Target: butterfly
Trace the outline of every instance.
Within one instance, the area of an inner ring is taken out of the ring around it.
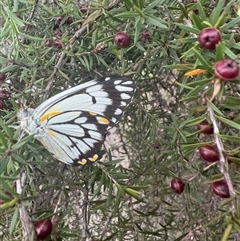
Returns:
[[[125,110],[133,98],[136,86],[133,80],[122,76],[113,75],[99,78],[79,85],[64,91],[46,100],[35,109],[29,108],[21,108],[18,113],[18,117],[21,129],[30,134],[33,134],[35,138],[41,142],[49,152],[53,154],[55,158],[67,164],[75,166],[80,165],[84,165],[95,162],[100,158],[98,153],[103,145],[107,131],[114,126],[119,121]]]

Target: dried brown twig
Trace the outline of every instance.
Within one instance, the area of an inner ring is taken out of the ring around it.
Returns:
[[[232,181],[229,173],[226,166],[227,162],[226,164],[227,161],[223,154],[224,150],[224,147],[222,141],[219,137],[219,129],[217,121],[214,115],[214,112],[210,105],[209,107],[208,105],[208,110],[209,116],[213,125],[214,131],[214,135],[215,143],[216,143],[219,154],[219,169],[222,174],[223,174],[228,186],[230,196],[233,197],[237,196],[234,190]],[[236,208],[233,204],[233,209],[235,212]]]
[[[35,236],[34,227],[28,212],[26,208],[22,202],[21,202],[18,204],[19,208],[19,213],[22,226],[23,240],[24,241],[30,241],[35,239]],[[16,189],[18,194],[21,194],[23,188],[26,183],[26,173],[24,172],[22,172],[21,176],[16,182]]]

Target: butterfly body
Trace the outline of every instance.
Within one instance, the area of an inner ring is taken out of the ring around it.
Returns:
[[[21,128],[30,134],[34,134],[34,137],[40,141],[55,157],[66,164],[75,165],[84,165],[90,162],[94,162],[99,159],[98,153],[104,141],[106,132],[118,122],[133,96],[136,88],[134,82],[130,79],[119,76],[106,76],[77,86],[62,92],[50,98],[44,102],[35,109],[23,109],[17,114],[21,122]]]

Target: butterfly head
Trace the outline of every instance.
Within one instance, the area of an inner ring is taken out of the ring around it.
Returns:
[[[17,115],[18,119],[19,120],[21,121],[25,119],[29,118],[29,116],[31,116],[34,110],[35,109],[29,108],[23,107],[25,108],[20,108]]]
[[[26,108],[26,107],[24,108],[20,108],[17,114],[18,120],[20,121],[20,125],[21,129],[22,129],[28,132],[28,133],[30,132],[29,129],[29,122],[30,124],[33,120],[33,115],[34,109],[30,108]]]

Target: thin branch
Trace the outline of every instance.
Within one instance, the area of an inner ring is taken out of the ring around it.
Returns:
[[[226,163],[227,161],[224,156],[223,154],[224,150],[224,147],[222,141],[219,137],[219,130],[217,121],[214,115],[213,109],[209,106],[208,107],[209,116],[213,125],[214,131],[214,137],[219,153],[219,158],[220,156],[219,163],[219,168],[222,174],[223,174],[228,186],[230,196],[233,197],[236,195],[234,191],[233,185],[228,171],[226,167]]]
[[[61,164],[60,166],[59,164],[56,170],[56,176],[54,176],[54,177],[51,181],[51,183],[49,183],[49,186],[51,186],[49,189],[47,194],[42,204],[42,208],[45,208],[49,206],[50,205],[48,204],[53,202],[52,198],[54,197],[55,187],[56,184],[59,180],[59,178],[62,174],[66,166],[65,164]]]
[[[82,228],[82,236],[81,241],[85,241],[87,240],[88,226],[88,208],[89,202],[88,197],[89,191],[88,186],[88,182],[85,182],[84,193],[83,205],[82,210],[83,223]]]
[[[26,20],[28,21],[32,20],[36,11],[36,10],[39,0],[36,0],[35,4],[32,10],[29,15],[28,19]],[[20,42],[22,43],[26,43],[25,42],[26,39],[21,35],[18,36]],[[24,32],[28,32],[29,28],[31,28],[31,24],[27,24],[25,28],[24,27]]]
[[[35,3],[35,4],[31,12],[30,11],[29,19],[28,17],[27,21],[32,20],[36,11],[36,9],[38,5],[39,0],[36,0]],[[25,29],[25,32],[27,32],[31,26],[31,25],[28,24]]]
[[[108,217],[102,230],[102,232],[100,236],[100,239],[98,240],[103,240],[105,235],[109,229],[109,226],[112,219],[112,215]]]
[[[24,241],[28,241],[33,240],[35,239],[35,235],[33,223],[32,224],[31,219],[26,208],[22,202],[21,202],[18,204],[19,208],[19,213],[22,226],[23,240]],[[22,192],[22,188],[26,183],[26,173],[22,171],[20,179],[19,178],[16,182],[16,189],[18,194],[21,194]]]

